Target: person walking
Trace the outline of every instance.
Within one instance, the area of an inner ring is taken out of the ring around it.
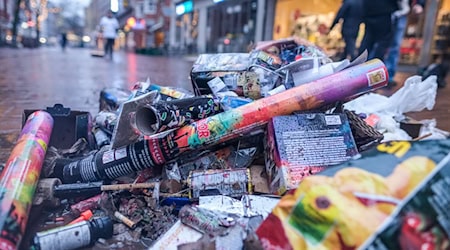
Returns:
[[[376,58],[384,60],[384,56],[391,42],[393,31],[393,25],[392,14],[399,9],[398,6],[397,1],[393,0],[362,0],[363,6],[363,21],[365,24],[365,33],[359,49],[359,55],[366,50],[368,50],[368,60]]]
[[[117,35],[117,31],[119,28],[119,24],[116,18],[113,17],[113,15],[112,11],[108,11],[107,15],[101,18],[100,25],[100,29],[105,40],[106,40],[104,49],[105,51],[105,57],[109,56],[109,59],[113,60],[113,48],[115,40]]]
[[[65,52],[66,47],[67,43],[67,34],[68,33],[64,32],[62,33],[61,34],[61,47],[63,52]]]
[[[343,19],[341,33],[344,40],[345,44],[344,52],[341,60],[348,58],[353,59],[356,57],[356,41],[359,31],[359,27],[362,21],[362,0],[344,0],[329,30],[331,31],[340,20]]]
[[[399,2],[401,8],[393,14],[395,21],[393,38],[389,47],[387,55],[385,57],[385,62],[390,78],[389,85],[396,85],[395,81],[393,80],[395,75],[400,55],[400,47],[403,39],[407,24],[408,20],[408,15],[411,5],[412,7],[412,14],[418,15],[422,13],[424,8],[425,0],[410,0],[409,3]]]

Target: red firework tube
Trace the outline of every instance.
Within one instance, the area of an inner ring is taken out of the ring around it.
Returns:
[[[388,81],[387,69],[381,60],[375,59],[334,74],[317,80],[253,102],[225,112],[199,120],[169,133],[161,137],[155,137],[129,145],[123,148],[100,152],[87,158],[64,166],[64,182],[89,181],[95,181],[103,179],[112,179],[122,176],[147,168],[162,166],[167,162],[176,158],[183,152],[210,146],[236,138],[266,124],[274,116],[288,115],[296,111],[310,110],[370,91],[387,85]]]
[[[9,157],[6,163],[5,169],[1,172],[0,181],[1,192],[0,201],[0,224],[1,228],[0,241],[0,249],[7,250],[18,249],[24,233],[32,203],[34,194],[44,160],[47,148],[53,128],[53,118],[47,112],[41,111],[36,111],[29,116],[22,130],[18,140]]]
[[[77,215],[82,213],[88,210],[93,210],[97,208],[102,197],[102,194],[98,194],[100,195],[97,195],[88,199],[81,201],[73,205],[71,205],[71,211],[72,213]]]

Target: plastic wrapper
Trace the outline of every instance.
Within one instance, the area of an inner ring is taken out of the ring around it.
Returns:
[[[178,162],[177,167],[180,174],[183,179],[187,179],[190,172],[196,170],[220,169],[224,169],[247,168],[252,162],[257,152],[257,148],[255,147],[238,149],[234,146],[228,146],[211,152],[207,152],[200,157],[194,160],[181,158]]]
[[[251,52],[250,57],[250,61],[252,65],[259,65],[259,66],[273,70],[280,68],[283,62],[282,61],[278,55],[272,53],[268,53],[264,51],[260,50],[255,50]]]
[[[175,99],[180,99],[189,98],[194,96],[193,94],[183,89],[171,87],[157,85],[155,84],[150,84],[148,88],[146,89],[149,91],[159,91],[157,92],[161,94],[161,99],[167,101]]]
[[[437,92],[437,76],[431,76],[423,80],[422,80],[420,76],[412,76],[405,81],[404,86],[397,91],[391,96],[390,95],[389,100],[386,104],[386,108],[390,109],[393,114],[403,114],[408,112],[421,111],[425,109],[432,110],[434,106]]]
[[[255,85],[256,89],[257,90],[253,90],[254,94],[251,95],[247,93],[253,89],[249,87],[249,82],[243,84],[244,95],[249,97],[253,99],[257,99],[261,97],[264,97],[268,96],[269,91],[273,89],[276,86],[283,81],[285,76],[277,72],[261,66],[253,64],[249,68],[247,74],[250,76],[255,75],[257,85]]]
[[[101,111],[95,116],[94,120],[94,124],[96,127],[100,127],[104,129],[110,133],[108,134],[112,134],[117,121],[118,116],[116,112],[102,111]]]
[[[193,97],[194,95],[188,91],[180,88],[171,87],[158,85],[153,83],[151,83],[149,78],[144,82],[137,82],[133,88],[133,93],[132,98],[134,98],[152,91],[156,91],[159,95],[157,100],[162,100],[167,101],[177,99],[182,99],[186,98]]]
[[[441,191],[445,189],[450,167],[449,163],[450,140],[417,142],[397,141],[379,145],[374,149],[363,153],[362,157],[324,171],[321,174],[305,178],[296,190],[285,195],[267,218],[256,231],[265,249],[345,249],[361,247],[381,229],[385,223],[389,223],[397,218],[399,213],[411,199],[419,198],[421,204],[415,203],[415,207],[423,209],[429,213],[435,213],[435,218],[448,218],[448,210],[440,208],[449,202],[448,197]],[[427,186],[432,189],[432,196],[417,197],[416,192]],[[441,232],[448,227],[448,221],[435,219],[434,225],[440,228]],[[442,172],[440,180],[436,182],[429,179],[438,172]],[[398,232],[389,240],[398,241],[402,236]],[[424,197],[432,197],[441,201],[436,203]],[[388,249],[400,249],[398,246]],[[441,185],[434,188],[430,185]],[[393,225],[401,225],[401,223],[393,223]],[[386,249],[382,247],[374,249]]]
[[[248,98],[233,96],[224,96],[220,101],[221,108],[226,111],[229,110],[245,105],[254,101]]]
[[[346,109],[354,111],[358,113],[364,113],[368,114],[377,113],[381,113],[393,116],[401,116],[405,113],[417,111],[421,111],[425,109],[431,110],[434,107],[437,90],[436,76],[432,76],[422,81],[420,76],[413,76],[406,79],[404,86],[397,91],[392,96],[388,97],[372,93],[364,95],[344,104]]]
[[[235,214],[244,217],[263,216],[261,217],[265,219],[276,205],[280,199],[254,195],[245,195],[239,200],[226,196],[216,195],[218,196],[203,196],[199,198],[199,207],[218,212]]]
[[[250,177],[250,169],[235,169],[233,170],[216,170],[194,171],[191,172],[188,179],[189,191],[189,198],[196,199],[204,195],[224,195],[234,197],[239,197],[245,194],[252,194],[252,185]]]
[[[226,216],[222,216],[222,215],[196,206],[186,205],[181,208],[179,213],[179,217],[182,223],[193,228],[202,233],[208,234],[212,236],[225,235],[228,227],[232,225],[231,223],[234,223],[234,219],[228,220]]]
[[[129,100],[130,96],[131,96],[132,92],[128,90],[115,88],[105,88],[107,89],[103,89],[100,93],[100,110],[98,111],[115,111],[119,108],[120,104],[124,103],[125,101]]]
[[[283,60],[283,65],[287,64],[292,62],[292,57],[294,57],[294,60],[305,57],[321,57],[326,58],[328,62],[332,62],[331,61],[323,50],[314,44],[306,40],[296,36],[290,38],[268,41],[258,42],[255,50],[261,50],[275,55],[279,55]],[[290,55],[294,54],[294,56]]]

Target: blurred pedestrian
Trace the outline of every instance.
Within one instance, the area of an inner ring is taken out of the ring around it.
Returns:
[[[425,0],[410,0],[409,5],[405,5],[406,3],[402,1],[401,3],[400,9],[393,14],[395,19],[394,34],[387,54],[385,58],[385,62],[390,78],[389,85],[396,85],[393,79],[395,75],[400,55],[400,48],[404,35],[408,20],[408,15],[411,5],[412,7],[412,14],[418,15],[422,13],[424,8]]]
[[[119,28],[119,24],[116,18],[113,17],[113,13],[112,11],[108,11],[106,16],[102,17],[100,23],[100,29],[105,40],[106,40],[104,49],[105,51],[105,56],[106,58],[109,54],[109,57],[112,61],[113,58],[113,48],[114,44],[117,34],[117,32]]]
[[[393,0],[362,0],[363,6],[363,21],[365,24],[365,33],[359,49],[360,54],[367,49],[369,54],[368,59],[377,58],[383,60],[392,38],[393,32],[393,25],[392,14],[399,9],[398,6],[397,1]]]
[[[331,31],[338,22],[343,18],[341,33],[344,40],[345,44],[344,52],[341,60],[348,58],[353,59],[355,58],[356,48],[356,41],[359,31],[359,27],[362,21],[362,0],[344,0],[329,30]]]
[[[61,35],[61,47],[63,52],[65,52],[65,50],[67,43],[67,33],[65,32],[64,31]]]

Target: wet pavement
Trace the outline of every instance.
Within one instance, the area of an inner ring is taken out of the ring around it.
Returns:
[[[192,90],[189,75],[193,62],[187,58],[181,57],[168,57],[146,56],[121,51],[115,52],[113,61],[104,58],[91,56],[89,49],[69,48],[63,53],[60,48],[55,47],[51,48],[44,47],[37,49],[20,49],[0,48],[0,165],[6,161],[21,129],[22,121],[22,112],[26,109],[44,109],[58,103],[75,110],[90,112],[92,116],[97,115],[99,108],[99,94],[102,89],[109,87],[129,89],[138,81],[144,81],[149,77],[152,82],[162,85],[182,88]]]

